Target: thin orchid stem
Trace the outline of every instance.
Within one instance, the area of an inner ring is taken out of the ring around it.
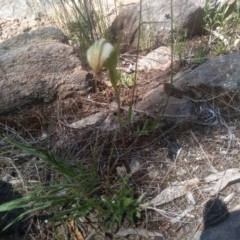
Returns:
[[[96,94],[98,92],[97,83],[97,75],[98,74],[94,73],[94,78],[95,90]]]

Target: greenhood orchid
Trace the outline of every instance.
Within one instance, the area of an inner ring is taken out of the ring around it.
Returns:
[[[104,65],[105,61],[109,58],[111,54],[114,50],[114,47],[108,42],[103,38],[102,38],[98,40],[88,49],[87,54],[87,59],[89,63],[90,66],[94,72],[95,76],[95,89],[97,92],[97,83],[96,76],[97,74],[101,69]]]
[[[102,38],[98,40],[88,49],[87,54],[87,59],[95,75],[95,90],[97,93],[97,82],[96,77],[101,68],[104,67],[108,70],[109,75],[112,86],[113,87],[116,94],[116,100],[118,108],[117,114],[120,127],[120,131],[121,135],[123,148],[126,149],[126,148],[123,131],[122,122],[121,110],[120,93],[120,89],[118,86],[118,79],[116,67],[117,67],[119,53],[121,37],[119,37],[118,42],[115,47],[115,48],[108,42],[103,38]],[[129,173],[131,172],[129,164],[129,158],[126,156],[124,156],[124,164],[127,171]],[[108,173],[109,175],[109,170]]]

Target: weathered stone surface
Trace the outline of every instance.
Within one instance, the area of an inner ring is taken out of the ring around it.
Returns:
[[[1,0],[0,3],[0,15],[2,18],[9,19],[19,18],[18,19],[30,18],[40,12],[42,13],[49,10],[49,7],[45,7],[48,6],[48,1],[44,0]],[[102,9],[107,11],[115,8],[115,1],[113,0],[105,0],[107,1],[102,1]],[[120,0],[122,1],[118,1],[117,7],[126,5],[130,5],[133,3],[139,2],[139,0]],[[59,0],[51,0],[50,2],[52,3],[59,4],[61,1]],[[99,7],[99,4],[97,2],[95,7],[97,11]],[[71,2],[68,2],[68,5],[71,4]],[[79,1],[75,1],[76,4]]]
[[[149,53],[145,56],[138,60],[138,69],[147,71],[153,69],[158,69],[162,71],[164,71],[168,70],[171,64],[171,51],[169,47],[164,47],[160,47]]]
[[[0,18],[0,42],[15,36],[19,34],[46,27],[48,27],[54,25],[50,23],[50,18],[46,15],[38,14],[37,17],[22,19],[14,18],[16,19],[10,20]]]
[[[140,3],[134,5],[123,9],[120,12],[118,17],[112,22],[111,30],[114,36],[118,36],[119,32],[123,33],[122,47],[122,51],[125,52],[129,50],[137,49],[138,44],[138,40],[140,9],[142,13],[141,38],[141,45],[145,48],[155,48],[162,45],[164,43],[168,42],[171,28],[171,18],[174,19],[175,30],[182,34],[185,28],[189,37],[192,36],[200,31],[203,25],[204,9],[205,1],[185,0],[173,0],[173,16],[170,16],[171,11],[170,2],[171,1],[148,0],[142,3],[142,7],[140,8]],[[232,0],[225,1],[217,0],[209,0],[213,8],[219,5],[228,4],[232,4]]]
[[[38,29],[43,27],[52,26],[54,21],[56,20],[56,12],[63,10],[62,5],[57,5],[62,1],[58,0],[53,0],[49,1],[41,0],[2,0],[0,3],[0,42],[4,40],[8,39],[18,34],[29,31]],[[118,1],[116,5],[114,0],[103,0],[101,6],[93,0],[94,4],[89,7],[96,9],[94,11],[99,11],[104,14],[106,23],[110,25],[116,16],[116,8],[117,12],[124,6],[129,6],[140,1],[138,0],[124,0]],[[70,16],[71,16],[73,10],[72,3],[64,1],[61,3],[65,3],[64,9],[68,11]],[[63,31],[67,30],[57,20],[55,24]],[[52,3],[55,3],[54,8],[53,7]]]
[[[160,108],[161,109],[164,105],[164,103],[166,99],[166,95],[164,92],[163,86],[162,85],[158,87],[145,94],[142,100],[135,105],[136,109],[143,111],[147,111],[153,113],[158,113]]]
[[[23,20],[21,19],[31,18],[35,17],[38,13],[43,13],[50,8],[46,8],[47,1],[41,0],[1,0],[0,3],[0,15],[1,17],[9,20],[18,19]],[[58,3],[61,1],[59,0],[54,0],[50,2]]]
[[[205,86],[210,89],[213,88],[221,88],[230,91],[238,90],[240,86],[240,51],[233,53],[228,55],[210,59],[201,65],[190,72],[182,73],[175,77],[174,81],[174,85],[178,88],[183,90],[187,90],[193,87]]]
[[[228,55],[210,59],[206,62],[191,71],[181,72],[176,76],[174,78],[174,85],[168,84],[164,84],[164,87],[160,86],[146,94],[143,98],[135,107],[139,110],[146,111],[150,113],[161,113],[165,106],[167,101],[167,97],[166,93],[171,96],[168,101],[168,104],[165,111],[165,116],[174,121],[185,121],[192,115],[195,100],[203,100],[214,99],[215,107],[220,107],[222,112],[228,111],[230,106],[226,103],[230,102],[235,110],[240,108],[239,105],[240,99],[239,95],[240,83],[240,51]],[[234,93],[232,97],[230,93]],[[223,99],[219,98],[223,95]]]
[[[0,114],[2,114],[23,108],[23,107],[41,103],[47,103],[55,100],[58,94],[67,87],[81,94],[85,93],[88,83],[85,81],[87,72],[82,69],[80,60],[75,55],[72,47],[66,44],[66,39],[59,29],[50,27],[18,35],[15,37],[0,43]]]
[[[141,101],[137,103],[135,107],[137,110],[144,111],[147,113],[153,114],[157,114],[161,115],[164,111],[164,118],[168,119],[169,121],[176,122],[181,122],[186,121],[191,114],[191,113],[193,106],[192,102],[187,99],[178,99],[174,97],[169,97],[169,100],[167,96],[168,95],[164,92],[164,88],[163,85],[162,85],[157,88],[152,90],[145,95]]]
[[[32,17],[34,13],[34,9],[39,9],[41,8],[41,4],[39,0],[33,0],[29,1],[25,0],[1,0],[0,3],[0,16],[7,19],[12,19],[17,17],[22,19],[25,17]]]
[[[8,52],[15,49],[19,49],[25,46],[33,45],[43,45],[51,42],[55,43],[56,42],[63,43],[67,44],[67,39],[65,35],[58,29],[53,27],[49,27],[47,28],[43,28],[36,31],[28,32],[30,33],[19,34],[19,35],[1,43],[0,46],[0,53],[1,55],[10,53]]]

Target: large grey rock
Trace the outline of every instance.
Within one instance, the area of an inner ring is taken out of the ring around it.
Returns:
[[[183,122],[187,120],[190,116],[193,108],[194,106],[190,100],[186,99],[178,99],[174,97],[170,97],[168,98],[167,94],[165,92],[163,85],[162,85],[145,94],[142,100],[135,105],[136,109],[147,113],[161,116],[163,112],[164,114],[164,119],[167,119],[169,123]]]
[[[240,51],[231,53],[231,54],[210,59],[201,65],[190,72],[182,73],[175,77],[174,84],[177,87],[183,90],[187,90],[191,88],[193,89],[199,87],[199,86],[204,87],[204,86],[209,89],[217,88],[221,88],[230,91],[238,90],[240,85]]]
[[[31,1],[25,0],[1,0],[0,3],[0,16],[3,18],[8,19],[12,19],[17,18],[22,19],[26,17],[32,17],[38,10],[43,11],[43,9],[39,0],[29,0]]]
[[[48,27],[27,33],[22,34],[0,43],[0,115],[19,109],[41,103],[48,103],[54,101],[62,92],[66,90],[83,94],[86,92],[87,85],[86,76],[87,72],[82,69],[80,60],[76,56],[72,47],[66,44],[67,40],[60,30],[52,27]]]
[[[226,113],[232,109],[231,113],[238,112],[240,108],[240,97],[239,93],[240,85],[240,51],[231,54],[210,59],[206,62],[191,71],[181,72],[176,76],[174,78],[174,85],[165,84],[154,89],[144,95],[142,101],[138,102],[135,107],[139,110],[155,114],[160,113],[165,109],[165,115],[168,119],[179,122],[188,120],[191,115],[195,112],[196,114],[196,106],[200,107],[201,103],[214,101],[214,108],[221,108],[221,113]],[[204,114],[210,113],[213,109],[208,107],[208,109]],[[169,93],[170,99],[166,98]]]
[[[165,47],[163,46],[156,49],[149,53],[145,56],[139,59],[138,64],[138,66],[137,64],[139,70],[143,70],[147,71],[153,69],[157,69],[163,71],[165,71],[169,69],[171,64],[171,51],[169,47]]]
[[[4,18],[10,20],[15,19],[19,19],[21,20],[27,18],[31,18],[35,16],[39,13],[43,13],[49,9],[49,8],[46,7],[48,1],[42,0],[1,0],[0,3],[0,14],[1,18]],[[50,2],[58,3],[61,1],[59,0],[54,0]]]
[[[138,43],[139,22],[140,15],[139,13],[141,8],[141,13],[142,17],[141,22],[141,47],[146,48],[158,47],[169,42],[169,38],[171,29],[171,18],[174,18],[174,28],[178,33],[183,33],[185,28],[187,31],[187,36],[192,36],[200,31],[203,25],[203,22],[205,1],[185,0],[173,0],[173,16],[170,16],[171,10],[170,1],[149,0],[142,2],[142,6],[140,9],[140,3],[134,5],[123,9],[120,12],[118,17],[112,22],[111,30],[114,36],[119,36],[119,32],[123,33],[122,44],[122,51],[125,52],[129,50],[137,49]],[[213,10],[217,5],[232,4],[234,0],[209,0]]]

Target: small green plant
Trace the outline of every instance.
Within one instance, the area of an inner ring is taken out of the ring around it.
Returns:
[[[182,37],[180,33],[179,35],[179,31],[177,31],[174,47],[174,50],[180,62],[181,63],[185,54],[187,46],[186,40],[187,36],[187,29],[184,29],[184,32]]]
[[[90,212],[96,205],[98,201],[95,194],[90,195],[90,193],[96,191],[101,184],[100,178],[97,173],[97,169],[93,166],[90,170],[82,165],[75,167],[69,164],[63,159],[54,155],[49,150],[40,149],[23,145],[8,139],[6,141],[25,152],[41,159],[47,164],[46,167],[55,173],[59,174],[61,177],[58,184],[50,185],[46,187],[42,186],[35,186],[31,189],[28,190],[32,193],[24,197],[4,204],[0,206],[0,212],[15,210],[13,209],[25,208],[25,213],[21,214],[16,220],[22,219],[30,213],[39,210],[43,210],[51,207],[56,214],[50,220],[61,219],[67,219],[72,217],[76,217],[84,216]],[[61,212],[59,210],[61,206]],[[15,223],[13,222],[9,224]]]
[[[187,45],[186,42],[178,41],[175,43],[175,51],[178,57],[178,59],[181,63],[182,62],[183,56],[184,56]]]
[[[208,46],[211,47],[213,46],[212,50],[213,49],[214,49],[216,54],[219,55],[227,53],[231,48],[230,44],[234,42],[235,41],[231,39],[234,37],[232,33],[230,34],[229,35],[230,30],[232,32],[236,32],[238,28],[237,26],[239,21],[239,14],[235,11],[239,11],[236,8],[229,16],[229,9],[230,5],[226,3],[224,7],[220,5],[216,7],[212,7],[210,2],[209,1],[205,1],[205,17],[204,15],[205,29],[209,33],[209,37]]]
[[[219,55],[226,54],[229,50],[229,48],[223,43],[225,42],[223,42],[219,40],[219,42],[218,40],[214,47],[214,49],[217,55]]]
[[[118,190],[111,188],[108,189],[112,196],[111,200],[109,197],[105,196],[102,197],[102,202],[106,209],[104,213],[108,218],[108,221],[106,229],[107,230],[111,227],[112,227],[114,223],[117,223],[119,228],[120,227],[124,218],[127,217],[130,222],[133,223],[136,218],[140,219],[142,209],[140,208],[140,204],[142,201],[145,194],[143,194],[137,199],[135,199],[133,190],[132,189],[127,187],[127,184],[129,180],[130,176],[129,174],[121,179],[120,189]]]
[[[153,10],[154,2],[153,4],[152,0],[150,0],[146,2],[146,3],[144,11],[148,12],[147,13],[147,21],[145,21],[143,22],[141,18],[140,20],[140,24],[139,28],[140,34],[140,48],[143,50],[151,48],[155,46],[157,41],[156,31],[154,22],[155,22],[153,14]],[[148,32],[148,36],[146,35],[146,31]],[[143,29],[148,29],[145,31],[143,31]]]
[[[207,53],[206,47],[205,47],[202,45],[200,45],[194,55],[193,62],[197,65],[199,65],[205,62],[208,56],[208,51]]]
[[[221,26],[219,27],[224,28],[227,24],[228,22],[227,15],[229,8],[230,5],[226,4],[224,5],[226,6],[221,8],[220,6],[217,8],[215,14],[214,12],[213,23],[213,27],[216,26]]]
[[[9,139],[5,140],[25,152],[41,159],[46,163],[46,167],[53,172],[58,174],[58,183],[43,186],[36,185],[29,189],[30,194],[21,198],[0,205],[0,212],[8,212],[17,209],[25,208],[25,212],[20,215],[2,230],[6,229],[17,221],[24,219],[30,213],[50,209],[54,214],[49,220],[50,222],[59,221],[66,222],[71,219],[76,221],[81,217],[86,217],[89,213],[94,212],[97,218],[106,222],[105,231],[109,230],[116,223],[120,226],[126,216],[132,223],[135,217],[140,219],[141,213],[140,203],[143,201],[144,194],[137,198],[135,198],[133,190],[127,186],[131,175],[127,175],[123,177],[116,178],[113,186],[107,186],[102,182],[100,177],[97,172],[97,168],[92,162],[92,167],[86,167],[78,163],[74,166],[68,163],[63,159],[54,155],[48,150],[40,149],[33,147],[23,145]]]
[[[138,126],[137,127],[137,136],[145,136],[149,135],[149,133],[156,129],[160,126],[161,126],[161,122],[157,119],[153,119],[153,120],[148,119],[144,121],[143,121],[142,125]]]
[[[117,73],[119,81],[120,84],[125,87],[132,87],[134,84],[134,78],[135,78],[134,74],[130,75],[131,76],[127,76],[120,70],[118,70]]]

